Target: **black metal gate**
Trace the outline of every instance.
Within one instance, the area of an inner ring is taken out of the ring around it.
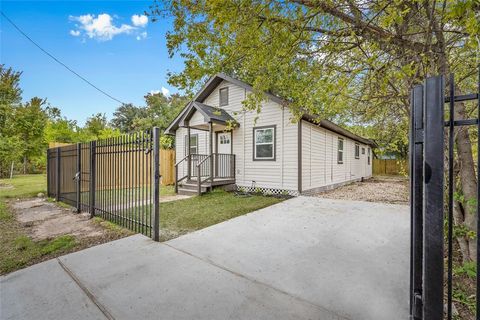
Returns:
[[[47,149],[47,184],[48,196],[75,207],[77,212],[89,212],[91,217],[99,216],[137,232],[147,235],[158,241],[159,237],[159,190],[160,184],[159,165],[159,128],[154,128],[150,131],[137,133],[106,139]]]
[[[410,132],[411,230],[410,318],[431,320],[452,319],[452,281],[454,174],[453,170],[454,152],[454,128],[458,126],[476,125],[480,135],[480,97],[479,93],[455,96],[455,84],[453,75],[450,75],[449,95],[445,98],[445,82],[443,76],[429,77],[423,85],[416,86],[412,91],[411,100]],[[455,102],[477,101],[477,114],[475,119],[456,120],[454,116]],[[444,246],[444,225],[448,226],[446,236],[447,242],[447,278],[444,272],[445,255]],[[478,213],[480,194],[480,175],[477,167],[477,200],[476,204]],[[444,113],[445,103],[449,106],[448,120],[445,121]],[[444,168],[445,159],[448,159],[448,171],[446,180]],[[444,140],[445,128],[448,128],[448,141],[447,146]],[[477,273],[476,296],[479,297],[479,278]],[[477,297],[477,320],[479,318],[480,305]],[[479,253],[477,251],[477,271],[480,262]],[[480,223],[477,222],[477,235],[480,233]],[[480,152],[477,152],[477,166],[480,159]],[[445,197],[445,183],[447,187],[447,197]],[[446,221],[444,215],[445,207],[447,212]],[[479,236],[476,245],[480,248]],[[477,146],[480,151],[480,138]]]

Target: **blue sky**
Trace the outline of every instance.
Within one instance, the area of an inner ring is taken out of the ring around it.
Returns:
[[[74,70],[102,89],[121,101],[138,105],[144,105],[143,97],[147,92],[165,89],[176,93],[176,89],[167,85],[167,71],[177,72],[182,70],[184,64],[179,56],[169,60],[166,45],[165,33],[172,28],[172,21],[168,19],[158,21],[154,23],[141,16],[154,1],[7,1],[1,0],[1,10],[26,33],[41,46]],[[104,113],[110,118],[119,104],[98,92],[58,64],[38,49],[1,17],[0,32],[0,61],[7,66],[23,72],[21,83],[24,100],[28,100],[34,96],[45,97],[52,105],[60,108],[63,115],[82,124],[89,115],[99,112]]]

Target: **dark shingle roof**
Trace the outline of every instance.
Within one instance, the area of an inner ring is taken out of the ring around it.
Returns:
[[[226,123],[230,121],[235,121],[235,119],[223,109],[210,106],[203,103],[198,102],[194,101],[193,103],[192,101],[192,107],[194,107],[204,115],[204,116],[212,121]]]

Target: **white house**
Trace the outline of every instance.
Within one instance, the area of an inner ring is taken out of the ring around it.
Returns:
[[[178,191],[182,193],[200,193],[218,185],[235,185],[241,188],[273,193],[286,193],[294,195],[322,190],[372,176],[372,141],[361,137],[326,120],[316,121],[310,115],[304,115],[300,121],[294,121],[286,101],[272,94],[267,94],[268,100],[262,103],[261,113],[244,110],[242,102],[252,90],[251,85],[223,74],[217,74],[209,79],[205,85],[167,128],[166,133],[176,136],[176,170]]]

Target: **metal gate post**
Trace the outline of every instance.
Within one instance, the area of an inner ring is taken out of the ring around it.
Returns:
[[[75,177],[77,190],[76,191],[76,200],[77,206],[76,204],[77,213],[80,213],[81,211],[80,205],[81,201],[81,143],[77,143],[77,157],[76,162],[77,168]]]
[[[56,153],[56,193],[55,197],[56,201],[59,201],[60,197],[60,189],[61,191],[60,185],[61,165],[61,148],[57,146]]]
[[[154,127],[152,132],[153,144],[153,155],[152,153],[153,161],[153,175],[152,179],[153,183],[153,193],[152,228],[153,228],[152,239],[155,241],[159,241],[159,235],[160,223],[159,219],[160,197],[160,174],[159,170],[160,166],[159,153],[159,137],[160,131],[158,127]]]
[[[411,103],[410,128],[410,184],[411,234],[411,250],[410,281],[411,290],[410,297],[410,318],[415,320],[422,319],[422,262],[423,240],[423,215],[422,211],[423,207],[423,133],[423,86],[419,85],[414,88],[412,92]]]
[[[444,270],[444,149],[444,80],[442,75],[426,79],[424,97],[425,104],[424,109],[425,128],[424,135],[424,202],[423,239],[424,243],[423,250],[423,319],[443,319],[443,308],[444,288],[443,284]]]
[[[46,153],[47,153],[46,171],[47,173],[47,197],[49,197],[51,196],[50,187],[51,189],[50,173],[51,175],[50,157],[50,149],[47,149]]]
[[[95,191],[96,185],[96,141],[91,141],[90,144],[90,183],[89,187],[90,199],[90,216],[92,219],[95,215],[95,195],[96,189]]]

